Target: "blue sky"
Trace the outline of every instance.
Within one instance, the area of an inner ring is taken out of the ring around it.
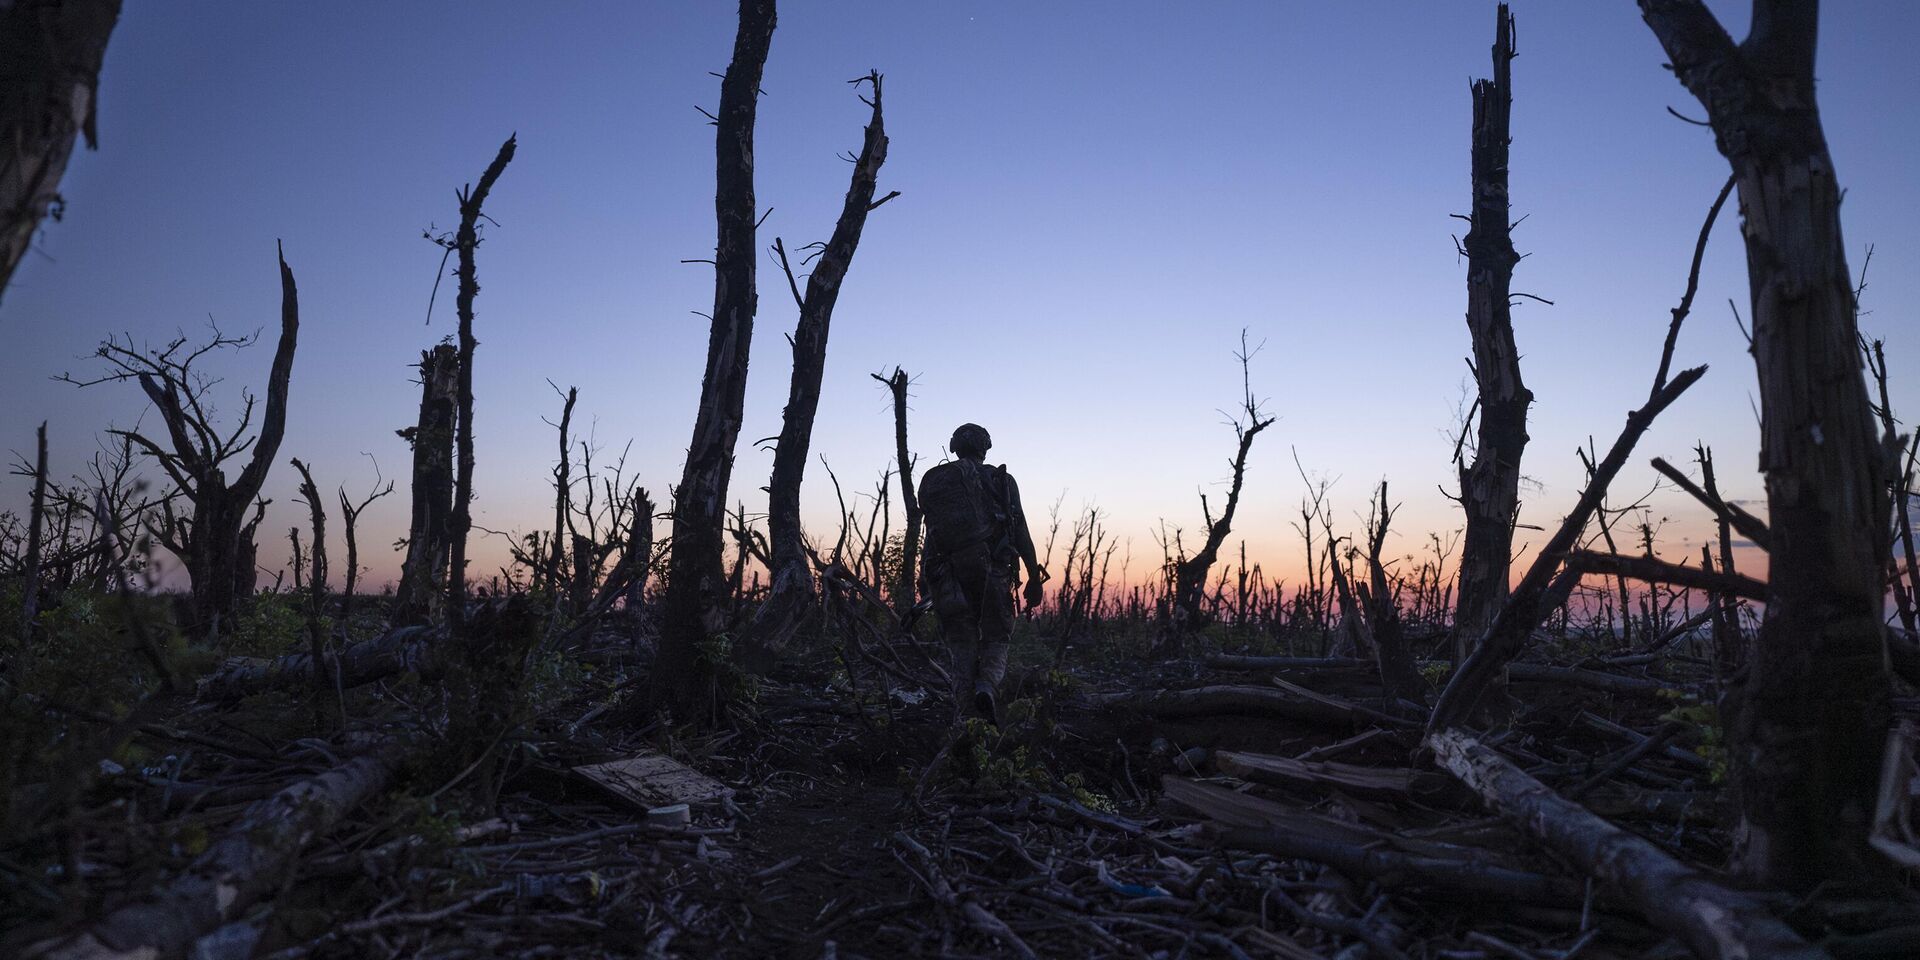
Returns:
[[[1334,485],[1336,520],[1357,528],[1370,489],[1384,475],[1402,502],[1400,550],[1459,522],[1437,487],[1451,484],[1447,432],[1465,395],[1464,269],[1451,242],[1467,203],[1468,80],[1488,73],[1492,2],[1274,3],[786,3],[773,41],[756,144],[764,242],[810,243],[830,232],[866,112],[845,82],[873,67],[885,72],[891,153],[880,184],[903,195],[873,215],[837,308],[815,444],[850,490],[869,487],[891,458],[890,408],[868,373],[901,365],[915,374],[913,445],[928,465],[959,421],[985,423],[1031,503],[1099,504],[1141,558],[1156,520],[1197,528],[1197,492],[1219,490],[1233,438],[1217,411],[1236,399],[1239,330],[1266,346],[1254,362],[1255,389],[1281,419],[1256,446],[1237,535],[1272,566],[1290,567],[1301,486],[1287,449]],[[497,530],[543,526],[557,384],[581,388],[578,414],[610,454],[632,439],[634,467],[659,497],[677,480],[700,383],[712,276],[693,259],[712,250],[712,132],[694,106],[713,106],[734,30],[731,3],[244,3],[130,2],[109,50],[100,93],[101,150],[76,157],[62,186],[70,205],[19,271],[0,309],[12,348],[0,360],[0,446],[26,450],[34,422],[48,418],[58,466],[90,453],[97,431],[139,416],[137,389],[56,385],[48,374],[91,371],[90,347],[110,331],[154,341],[205,326],[274,332],[276,237],[299,276],[304,321],[282,456],[309,460],[322,487],[371,483],[373,454],[388,477],[405,477],[408,453],[393,431],[414,418],[409,363],[454,328],[449,295],[424,322],[440,254],[420,233],[455,221],[454,195],[516,130],[521,148],[486,209],[498,221],[480,250],[477,523]],[[1535,394],[1522,522],[1552,524],[1578,493],[1575,448],[1592,433],[1604,447],[1645,392],[1702,214],[1727,172],[1707,133],[1665,112],[1698,113],[1629,0],[1579,3],[1519,1],[1512,189],[1521,290],[1556,301],[1515,309],[1524,373]],[[1875,244],[1864,329],[1889,340],[1897,408],[1920,408],[1911,307],[1920,293],[1920,187],[1915,181],[1920,5],[1859,1],[1827,4],[1820,45],[1820,100],[1841,179],[1852,263]],[[1747,299],[1736,216],[1722,218],[1676,362],[1714,369],[1649,435],[1621,491],[1651,486],[1645,456],[1685,460],[1696,438],[1715,446],[1729,495],[1757,498],[1752,367],[1726,303]],[[758,512],[771,455],[749,444],[778,432],[795,308],[767,260],[734,493]],[[376,581],[393,573],[406,500],[395,495],[363,518],[363,549]],[[274,531],[294,524],[295,473],[280,463],[268,481]],[[1661,498],[1674,551],[1705,529],[1686,503]],[[815,459],[804,500],[815,525],[832,523],[833,493]],[[270,346],[232,358],[228,388],[263,378]],[[1745,4],[1712,3],[1736,37],[1745,32]],[[478,573],[501,553],[480,545]]]

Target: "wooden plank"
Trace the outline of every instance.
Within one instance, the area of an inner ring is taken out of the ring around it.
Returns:
[[[722,783],[663,754],[648,751],[621,760],[575,767],[571,772],[644,809],[680,803],[695,804],[714,801],[731,795],[733,791]]]

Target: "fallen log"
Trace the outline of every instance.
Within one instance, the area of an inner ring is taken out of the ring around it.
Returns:
[[[1585,885],[1577,880],[1517,870],[1477,860],[1419,856],[1381,848],[1360,846],[1303,833],[1267,828],[1224,827],[1209,832],[1223,846],[1266,853],[1283,858],[1313,860],[1350,877],[1396,888],[1415,887],[1430,895],[1458,899],[1494,899],[1499,901],[1563,906],[1582,902]]]
[[[1404,799],[1445,806],[1453,806],[1470,803],[1473,798],[1450,778],[1431,772],[1406,768],[1368,766],[1331,761],[1306,761],[1272,755],[1222,750],[1213,755],[1214,764],[1222,772],[1247,781],[1272,785],[1332,787],[1360,796]]]
[[[1197,688],[1111,695],[1102,702],[1108,707],[1135,711],[1164,719],[1233,715],[1274,717],[1308,723],[1338,726],[1365,725],[1377,722],[1377,713],[1354,706],[1344,706],[1328,698],[1314,699],[1276,688],[1247,685],[1214,685]]]
[[[142,899],[124,904],[75,934],[30,945],[23,956],[36,960],[145,960],[184,954],[196,938],[240,916],[262,895],[278,888],[302,847],[334,826],[346,813],[382,791],[399,765],[400,748],[390,744],[318,775],[298,782],[255,804],[181,874]]]
[[[1583,573],[1605,574],[1657,584],[1669,584],[1721,595],[1727,595],[1763,603],[1768,599],[1767,583],[1735,573],[1721,573],[1669,563],[1652,557],[1638,557],[1584,550],[1575,550],[1568,553],[1565,561],[1568,566]]]
[[[1700,957],[1716,960],[1751,960],[1755,958],[1825,958],[1828,953],[1810,944],[1750,896],[1716,885],[1698,870],[1681,863],[1646,840],[1618,828],[1539,783],[1469,733],[1459,729],[1444,729],[1431,733],[1426,741],[1440,766],[1476,792],[1488,806],[1558,854],[1611,887],[1657,929],[1679,940]]]
[[[447,631],[444,627],[402,626],[328,656],[324,667],[341,688],[353,688],[406,671],[426,676],[435,672],[433,652],[446,645]],[[232,657],[219,668],[197,681],[196,696],[201,701],[230,702],[252,695],[312,682],[314,657],[309,653],[296,653],[274,658]]]
[[[1626,696],[1661,697],[1677,685],[1650,678],[1625,675],[1590,669],[1543,664],[1515,662],[1507,665],[1511,681],[1574,685]],[[1217,669],[1319,673],[1337,672],[1369,673],[1375,669],[1371,661],[1352,658],[1317,658],[1217,655],[1207,659],[1207,665]],[[1422,668],[1438,665],[1450,666],[1452,661],[1428,660],[1419,663]]]

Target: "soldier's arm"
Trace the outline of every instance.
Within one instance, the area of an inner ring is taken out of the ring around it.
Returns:
[[[1045,575],[1039,564],[1020,498],[1017,483],[1003,468],[1003,474],[1006,478],[1008,498],[1009,524],[1016,552],[1025,565],[1029,579],[1040,579]]]

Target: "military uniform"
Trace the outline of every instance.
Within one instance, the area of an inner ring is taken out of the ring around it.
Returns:
[[[964,457],[932,467],[922,479],[918,496],[926,514],[927,534],[923,582],[952,653],[956,699],[963,704],[971,694],[978,710],[988,712],[1006,669],[1009,643],[1015,616],[1014,586],[1017,561],[1034,554],[1016,483],[1004,468],[987,466],[979,460]]]

